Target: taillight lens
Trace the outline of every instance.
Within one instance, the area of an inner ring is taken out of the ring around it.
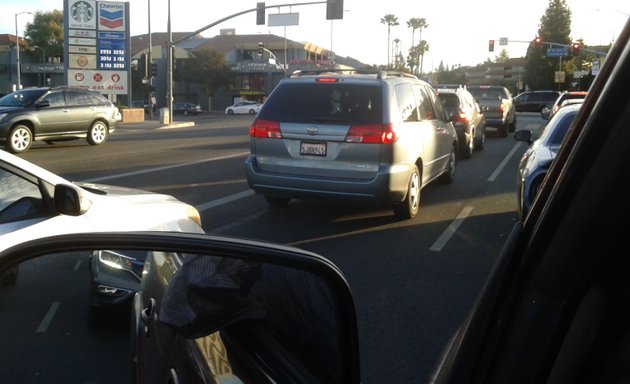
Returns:
[[[468,118],[467,114],[463,112],[459,112],[457,120],[457,122],[467,123],[468,122]]]
[[[351,127],[345,139],[345,142],[356,143],[381,144],[391,144],[397,141],[398,137],[392,124],[371,124],[369,125],[356,125]]]
[[[260,138],[264,138],[281,139],[282,135],[280,129],[278,121],[272,121],[256,119],[250,127],[250,137]]]

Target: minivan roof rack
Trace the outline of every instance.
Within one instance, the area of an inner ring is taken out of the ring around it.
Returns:
[[[332,69],[310,70],[297,70],[290,74],[289,78],[295,78],[303,76],[324,75],[337,75],[360,74],[369,74],[376,75],[378,79],[384,79],[388,77],[399,77],[418,78],[414,75],[409,73],[398,71],[393,71],[381,70],[370,68],[362,68],[358,69]]]

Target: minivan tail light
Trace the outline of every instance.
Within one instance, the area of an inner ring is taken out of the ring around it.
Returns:
[[[460,122],[467,123],[469,119],[468,118],[467,114],[463,112],[460,112],[458,113],[457,122]]]
[[[379,144],[391,144],[397,141],[398,137],[395,131],[393,124],[372,124],[368,125],[357,125],[351,126],[345,139],[345,142],[356,143]]]
[[[279,122],[266,120],[256,119],[250,127],[250,137],[262,138],[282,139],[282,134],[279,126]]]

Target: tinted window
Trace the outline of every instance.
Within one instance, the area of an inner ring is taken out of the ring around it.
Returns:
[[[419,99],[418,104],[419,111],[421,120],[432,120],[436,118],[436,112],[433,107],[434,103],[430,95],[422,86],[418,85],[414,85],[414,89]],[[439,106],[441,112],[442,108],[441,102]]]
[[[439,96],[440,100],[442,101],[443,105],[447,110],[456,109],[460,106],[460,101],[457,95],[448,93],[440,93]]]
[[[382,123],[382,90],[380,85],[370,85],[327,83],[318,84],[308,83],[293,83],[289,81],[279,85],[272,93],[259,114],[259,118],[276,121],[302,123],[349,122],[360,124]]]
[[[65,102],[64,93],[62,92],[54,92],[45,96],[43,100],[44,100],[48,101],[50,106],[55,107],[65,106]]]
[[[74,91],[66,91],[66,104],[69,106],[81,106],[94,105],[98,103],[95,98],[90,97],[90,95],[84,92]]]
[[[43,210],[43,199],[40,191],[38,185],[0,167],[0,223],[27,219],[37,215]]]

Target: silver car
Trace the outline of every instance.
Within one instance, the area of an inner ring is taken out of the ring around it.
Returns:
[[[518,169],[517,190],[518,208],[519,218],[524,219],[536,196],[540,188],[550,166],[555,158],[565,136],[580,108],[582,104],[572,104],[564,107],[559,110],[545,126],[541,135],[535,142],[532,137],[533,133],[528,130],[520,130],[514,133],[514,138],[518,141],[523,141],[531,145],[521,158]]]
[[[458,144],[456,132],[433,88],[428,84],[411,75],[391,72],[342,74],[334,72],[316,74],[298,74],[282,81],[270,95],[250,127],[251,153],[246,162],[246,174],[249,185],[255,192],[264,196],[270,205],[285,205],[293,198],[323,198],[354,201],[392,203],[394,212],[400,218],[413,218],[419,210],[420,190],[429,183],[440,178],[449,183],[453,180]]]

